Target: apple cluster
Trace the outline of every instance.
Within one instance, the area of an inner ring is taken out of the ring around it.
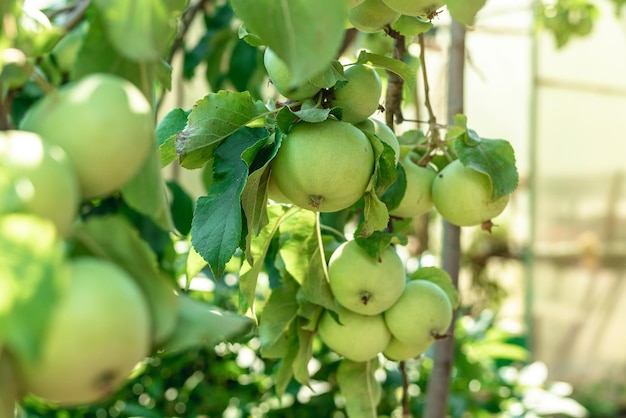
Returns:
[[[370,255],[353,239],[341,244],[333,253],[328,262],[328,271],[330,287],[337,304],[336,311],[325,311],[318,324],[318,334],[326,345],[344,357],[357,362],[368,361],[381,353],[390,360],[398,361],[417,357],[424,353],[435,340],[444,336],[452,321],[453,307],[451,300],[441,287],[428,279],[411,280],[407,282],[403,261],[392,246],[385,247],[376,258]]]
[[[52,91],[29,108],[22,121],[20,129],[0,132],[0,190],[2,194],[1,215],[16,225],[24,214],[49,221],[60,243],[71,235],[74,226],[81,222],[77,215],[80,202],[106,197],[119,190],[138,172],[151,151],[155,149],[152,108],[140,90],[127,80],[108,74],[92,74]],[[153,316],[142,288],[126,270],[111,261],[93,256],[82,255],[75,257],[66,256],[54,270],[55,283],[64,283],[45,331],[41,336],[39,361],[34,361],[19,351],[11,353],[19,373],[20,390],[62,405],[80,405],[94,402],[116,391],[127,378],[137,363],[150,353],[154,340],[155,326]]]
[[[386,25],[391,24],[396,21],[402,16],[417,17],[427,17],[437,10],[443,3],[437,0],[347,0],[349,9],[348,16],[350,23],[357,29],[362,32],[371,33],[379,31]]]

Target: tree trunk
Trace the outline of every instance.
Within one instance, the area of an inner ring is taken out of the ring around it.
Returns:
[[[455,316],[448,332],[449,337],[434,343],[434,366],[428,381],[427,396],[424,414],[424,418],[445,418],[448,410],[448,400],[451,378],[451,374],[454,363],[454,330]],[[451,25],[451,43],[449,53],[448,93],[447,118],[448,124],[454,124],[454,114],[463,113],[464,87],[465,33],[465,27],[453,21]],[[455,286],[458,286],[461,253],[460,248],[460,228],[444,221],[442,259],[442,267],[451,277]]]

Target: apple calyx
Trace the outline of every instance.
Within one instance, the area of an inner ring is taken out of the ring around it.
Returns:
[[[324,200],[324,196],[320,195],[310,195],[310,205],[313,209],[317,210],[321,207],[320,206]]]
[[[367,305],[368,303],[372,297],[371,293],[366,291],[365,291],[361,293],[360,298],[360,299],[363,304],[363,305]]]

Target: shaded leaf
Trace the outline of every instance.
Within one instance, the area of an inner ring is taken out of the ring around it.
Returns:
[[[280,286],[273,289],[269,298],[262,311],[259,321],[259,337],[261,345],[261,351],[264,357],[268,358],[271,353],[272,347],[283,340],[289,340],[287,334],[292,324],[297,317],[298,307],[296,296],[299,286],[292,280],[288,279]]]
[[[407,64],[402,61],[393,58],[378,54],[372,53],[362,50],[357,59],[357,63],[363,64],[367,63],[371,65],[387,69],[401,77],[404,81],[409,91],[415,91],[417,84],[416,71]]]
[[[377,360],[372,360],[365,362],[355,362],[344,358],[340,363],[337,372],[337,382],[342,395],[344,396],[346,405],[346,411],[349,418],[377,418],[377,406],[380,401],[382,394],[382,388],[374,376],[374,372],[377,364]]]
[[[437,267],[421,267],[411,274],[410,280],[425,280],[430,281],[436,284],[443,289],[450,301],[453,309],[457,309],[460,305],[460,294],[454,285],[450,276],[445,270]]]

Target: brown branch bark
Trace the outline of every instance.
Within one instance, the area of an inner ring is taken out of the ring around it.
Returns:
[[[445,418],[447,414],[452,370],[454,365],[454,325],[456,318],[456,311],[449,332],[449,337],[435,343],[434,364],[428,383],[426,404],[423,418]],[[449,123],[453,124],[455,114],[463,112],[464,86],[465,38],[465,27],[453,21],[451,27],[451,42],[449,54],[448,102],[447,117]],[[444,221],[442,261],[442,268],[449,273],[453,281],[454,285],[458,287],[458,278],[460,267],[461,250],[460,245],[460,228]]]
[[[387,71],[388,76],[387,89],[385,100],[385,123],[394,131],[394,123],[402,123],[404,119],[401,108],[404,80],[398,75],[390,71]],[[401,61],[403,60],[406,54],[406,41],[404,36],[388,27],[387,33],[394,39],[394,44],[392,57]]]

